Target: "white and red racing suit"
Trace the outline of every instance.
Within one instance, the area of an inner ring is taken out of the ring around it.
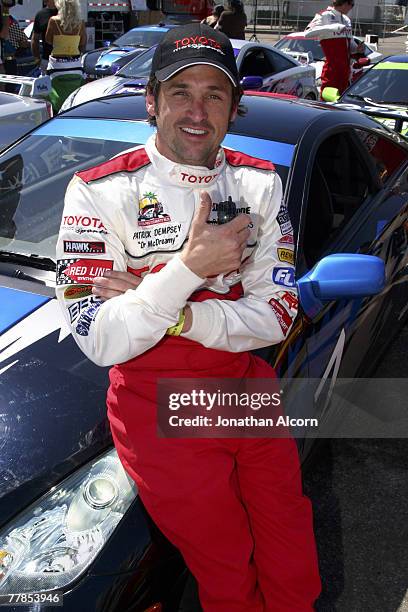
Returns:
[[[330,6],[316,14],[305,30],[305,37],[318,38],[325,55],[325,63],[322,71],[321,80],[321,92],[326,87],[333,87],[338,89],[341,95],[349,85],[351,77],[351,68],[350,64],[351,56],[356,50],[357,46],[352,37],[352,32],[351,21],[348,16],[343,14],[331,6]]]
[[[68,188],[57,250],[57,295],[77,343],[88,357],[100,365],[111,365],[108,413],[114,442],[123,465],[136,482],[144,504],[160,529],[181,551],[188,566],[198,580],[201,604],[206,612],[250,612],[294,610],[309,612],[320,590],[310,504],[302,494],[296,445],[292,439],[169,439],[156,436],[156,387],[158,378],[274,378],[274,370],[248,350],[280,342],[287,336],[297,309],[293,267],[293,233],[287,210],[282,204],[282,184],[271,163],[221,147],[214,168],[181,165],[168,160],[157,151],[154,136],[145,144],[75,176]],[[205,280],[193,273],[179,258],[203,189],[209,192],[214,206],[209,221],[216,219],[217,204],[231,196],[239,211],[251,215],[252,231],[238,271]],[[108,269],[129,270],[143,279],[138,287],[103,303],[91,295],[91,280]],[[194,317],[190,331],[177,337],[165,335],[167,328],[177,322],[180,310],[189,303]]]

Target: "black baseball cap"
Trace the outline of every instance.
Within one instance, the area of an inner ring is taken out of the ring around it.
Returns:
[[[239,86],[239,77],[233,48],[229,39],[226,35],[204,24],[198,23],[193,23],[170,29],[161,40],[154,53],[151,72],[160,82],[165,81],[184,68],[197,65],[210,65],[218,68],[226,74],[235,86]]]

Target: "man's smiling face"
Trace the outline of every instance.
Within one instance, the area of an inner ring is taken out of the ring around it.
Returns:
[[[146,94],[146,106],[149,114],[156,117],[157,127],[156,145],[159,152],[170,160],[180,163],[213,168],[219,147],[227,131],[229,123],[237,115],[232,103],[232,85],[230,80],[222,70],[208,65],[197,65],[182,70],[170,79],[161,83],[157,107],[152,93]]]

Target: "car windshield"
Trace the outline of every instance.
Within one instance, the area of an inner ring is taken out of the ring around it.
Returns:
[[[160,31],[160,30],[155,31],[145,30],[138,30],[134,29],[136,30],[131,30],[126,33],[118,38],[114,42],[114,46],[120,47],[123,46],[137,46],[149,48],[153,46],[158,44],[165,33],[165,30]]]
[[[353,102],[353,96],[357,96],[378,103],[395,104],[399,104],[408,106],[408,69],[380,69],[382,64],[378,64],[375,68],[371,69],[352,85],[345,96],[343,96],[342,101],[348,101]],[[403,65],[408,68],[408,63]]]
[[[116,73],[116,75],[127,78],[148,77],[150,76],[152,61],[155,49],[154,47],[142,53],[132,60]]]
[[[0,156],[0,251],[10,251],[28,255],[34,254],[51,259],[55,259],[55,245],[61,219],[65,190],[74,173],[103,162],[121,152],[145,141],[148,134],[153,132],[146,122],[114,121],[104,120],[57,118],[39,128]]]
[[[0,155],[0,250],[27,255],[34,255],[55,260],[55,247],[62,216],[65,191],[74,173],[101,163],[124,151],[146,142],[154,130],[144,121],[135,121],[65,117],[58,117],[40,127]],[[285,185],[293,154],[293,145],[228,133],[225,140],[227,146],[267,159],[271,157]]]
[[[319,41],[310,39],[298,38],[291,38],[287,37],[280,40],[274,45],[281,51],[285,52],[285,50],[295,52],[309,52],[312,54],[313,60],[318,61],[322,61],[325,59],[323,51]]]

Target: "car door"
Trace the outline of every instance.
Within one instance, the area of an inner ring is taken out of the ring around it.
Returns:
[[[380,256],[386,263],[386,283],[384,291],[374,297],[301,304],[302,336],[307,355],[309,379],[313,379],[313,411],[322,426],[331,420],[329,404],[331,386],[337,378],[354,378],[369,373],[382,349],[389,340],[406,312],[406,296],[407,282],[404,277],[407,261],[408,192],[407,185],[407,151],[394,140],[370,130],[348,127],[338,127],[322,136],[315,134],[315,143],[309,153],[310,142],[299,148],[297,159],[302,159],[303,175],[293,176],[288,210],[299,202],[299,189],[303,184],[302,209],[297,250],[297,278],[301,277],[325,256],[334,253],[362,253]]]
[[[240,79],[246,76],[261,76],[263,79],[263,85],[260,91],[291,94],[301,96],[303,92],[303,85],[300,79],[304,73],[305,68],[296,64],[296,63],[282,54],[260,45],[252,46],[237,57],[237,63],[239,71]]]
[[[380,256],[386,263],[386,287],[383,293],[372,298],[327,303],[312,319],[313,329],[309,342],[309,364],[311,376],[319,376],[332,351],[334,342],[344,329],[345,337],[345,348],[339,372],[342,376],[355,376],[366,368],[366,355],[377,351],[390,334],[389,325],[395,317],[399,318],[402,306],[401,285],[398,279],[406,263],[406,229],[408,197],[405,192],[407,156],[406,150],[390,139],[365,129],[346,129],[332,134],[321,141],[312,160],[309,188],[302,217],[301,239],[305,268],[310,268],[325,255],[332,253],[362,253]],[[333,338],[333,342],[325,343],[324,351],[320,345],[323,336]]]

